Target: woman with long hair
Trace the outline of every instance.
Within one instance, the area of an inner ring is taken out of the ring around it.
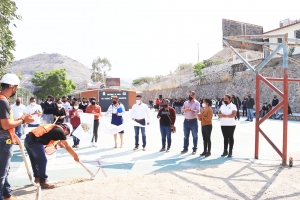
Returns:
[[[223,134],[224,140],[224,150],[222,155],[221,156],[223,157],[228,155],[228,157],[232,157],[232,151],[234,143],[234,133],[236,126],[235,115],[236,117],[237,107],[231,101],[231,96],[227,94],[224,97],[224,105],[222,105],[219,111],[219,113],[221,128]],[[228,141],[229,143],[229,154],[228,151]]]
[[[212,125],[213,111],[211,107],[212,105],[212,101],[209,99],[204,99],[202,105],[202,109],[200,114],[198,114],[198,120],[201,121],[201,125],[203,140],[204,150],[202,154],[199,155],[207,157],[211,155],[211,139]]]

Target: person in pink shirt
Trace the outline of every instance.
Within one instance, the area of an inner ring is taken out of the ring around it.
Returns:
[[[80,113],[84,113],[83,112],[81,109],[77,109],[79,108],[79,105],[77,101],[75,101],[74,105],[74,109],[69,111],[69,114],[70,122],[73,127],[73,132],[75,131],[77,127],[81,124],[80,117]],[[74,143],[72,147],[75,148],[79,148],[79,144],[80,140],[75,136],[73,134],[73,141]]]

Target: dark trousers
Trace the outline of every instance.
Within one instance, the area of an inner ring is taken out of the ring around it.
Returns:
[[[99,124],[99,120],[94,120],[94,126],[93,133],[93,137],[91,142],[95,141],[96,142],[97,142],[98,136],[98,130]]]
[[[240,119],[240,115],[239,108],[237,108],[237,112],[235,118],[236,119],[240,120],[238,119]]]
[[[7,198],[11,197],[12,191],[8,182],[8,177],[10,166],[10,161],[13,154],[13,151],[12,144],[5,144],[8,137],[6,138],[0,138],[0,199]]]
[[[221,126],[222,133],[224,138],[224,150],[227,150],[228,148],[228,141],[229,143],[229,151],[232,151],[234,143],[234,136],[233,138],[235,127],[237,126]]]
[[[204,148],[204,152],[209,153],[211,152],[211,139],[212,125],[204,125],[206,126],[202,126],[202,132],[203,142]]]
[[[145,148],[146,146],[146,132],[145,127],[135,126],[134,125],[135,135],[135,147],[138,147],[139,145],[139,131],[140,129],[142,134],[142,138],[143,146],[141,147]],[[143,126],[147,125],[146,124],[146,121],[144,120],[140,120],[142,121],[135,121],[138,123],[142,125]]]
[[[43,144],[38,142],[35,138],[27,136],[26,136],[24,144],[30,159],[32,167],[34,177],[40,179],[40,183],[43,183],[49,177],[46,175],[46,171],[47,159],[45,153]]]
[[[247,108],[245,107],[243,107],[243,116],[248,116],[247,115]],[[245,112],[245,115],[244,114]]]

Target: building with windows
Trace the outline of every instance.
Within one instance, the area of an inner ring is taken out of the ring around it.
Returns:
[[[279,28],[262,33],[265,35],[275,35],[288,33],[288,38],[293,38],[300,39],[300,20],[294,20],[286,19],[284,20],[279,22]],[[279,38],[270,38],[268,39],[264,39],[265,42],[276,43],[281,43],[283,39]],[[289,51],[292,52],[293,50],[293,54],[300,54],[300,47],[295,47],[294,49],[290,48]],[[275,50],[277,47],[277,45],[270,45],[271,50]],[[270,54],[268,50],[264,50],[264,53],[265,57],[269,55]],[[281,51],[278,53],[282,53],[282,49]]]

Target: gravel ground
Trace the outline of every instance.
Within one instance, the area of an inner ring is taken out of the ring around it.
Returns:
[[[42,191],[42,200],[62,199],[71,200],[87,199],[91,200],[108,199],[300,199],[300,181],[299,177],[300,171],[300,165],[293,166],[292,168],[268,162],[268,161],[263,162],[259,160],[232,160],[219,165],[199,166],[198,168],[188,169],[145,175],[138,175],[99,179],[91,181],[86,179],[79,179],[67,180],[63,182],[58,182],[55,189]],[[26,200],[35,199],[35,187],[32,186],[14,187],[14,195]],[[300,152],[293,157],[298,161],[300,158]]]

